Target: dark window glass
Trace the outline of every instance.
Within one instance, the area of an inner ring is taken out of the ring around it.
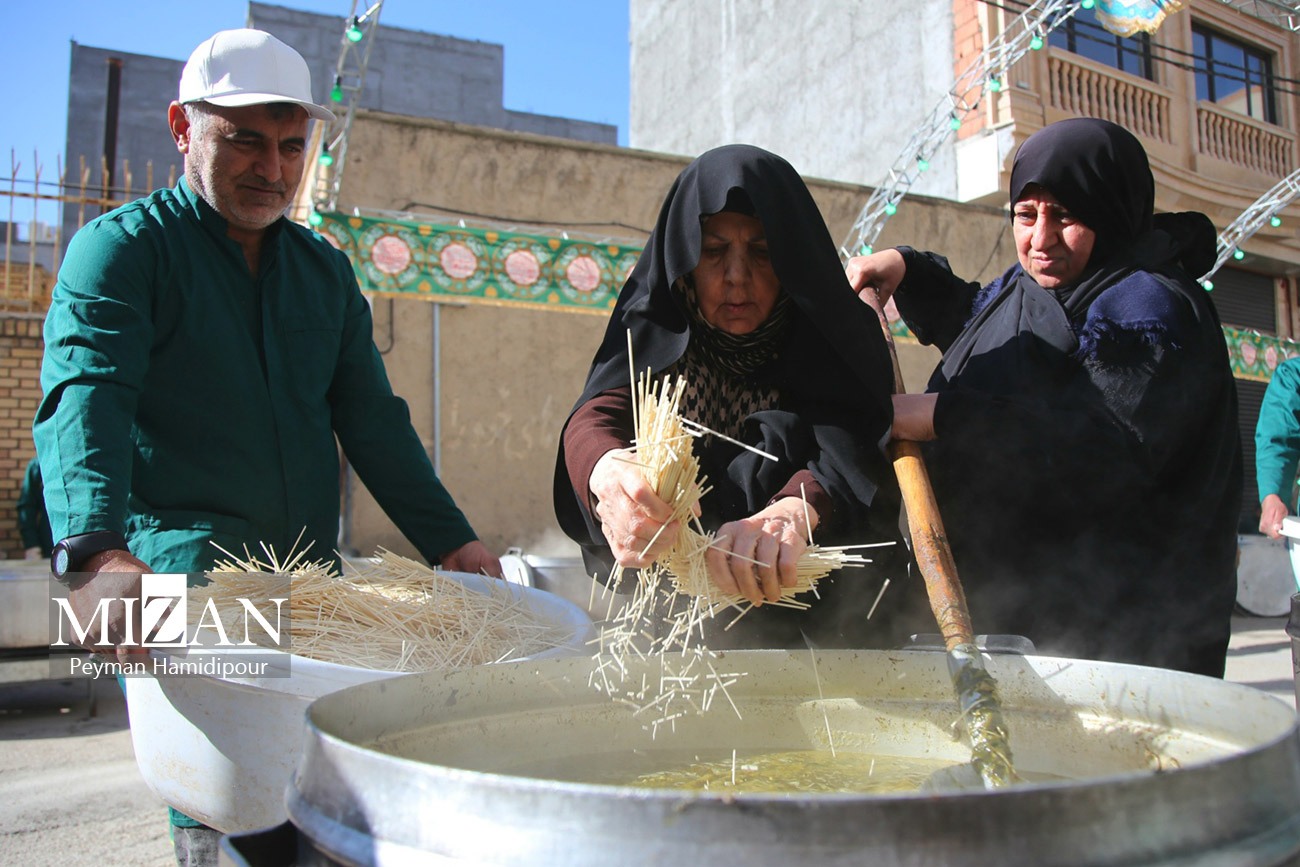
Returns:
[[[1122,38],[1105,30],[1098,22],[1095,8],[1088,10],[1080,9],[1049,35],[1048,40],[1050,45],[1070,51],[1107,66],[1153,81],[1150,40],[1145,34],[1127,38]]]
[[[1198,99],[1213,102],[1223,108],[1271,123],[1277,123],[1271,56],[1261,50],[1207,29],[1193,27],[1194,66]]]
[[[1195,72],[1197,96],[1198,101],[1207,101],[1211,99],[1209,86],[1210,80],[1206,73],[1208,52],[1207,39],[1204,33],[1193,30],[1193,48],[1194,60],[1193,64]]]

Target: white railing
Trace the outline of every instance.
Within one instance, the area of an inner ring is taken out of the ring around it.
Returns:
[[[1062,51],[1048,57],[1049,97],[1051,106],[1074,115],[1096,117],[1111,121],[1125,127],[1139,137],[1164,143],[1172,143],[1170,131],[1170,97],[1139,79],[1098,70],[1077,62]]]
[[[1218,108],[1211,103],[1201,102],[1197,104],[1197,140],[1200,153],[1274,177],[1286,176],[1295,164],[1294,155],[1294,136],[1281,128],[1255,120],[1244,115]]]

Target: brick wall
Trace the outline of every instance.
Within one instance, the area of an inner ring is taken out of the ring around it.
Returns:
[[[984,35],[980,22],[983,0],[953,0],[953,80],[958,81],[985,47]],[[984,128],[986,113],[982,111],[971,111],[964,116],[961,127],[957,132],[957,139],[964,139],[976,134]],[[977,90],[970,96],[979,97]]]
[[[30,427],[40,399],[39,371],[44,347],[42,334],[43,316],[19,314],[0,314],[0,556],[21,559],[23,550],[17,525],[16,504],[27,463],[35,454]]]

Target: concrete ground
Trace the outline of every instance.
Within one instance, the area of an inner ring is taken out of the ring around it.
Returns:
[[[96,684],[96,715],[91,716],[86,682],[41,682],[0,685],[0,864],[39,867],[70,864],[133,867],[164,867],[174,863],[168,838],[166,809],[141,778],[135,765],[125,709],[118,685],[110,680]],[[1290,641],[1285,632],[1286,618],[1236,617],[1227,666],[1227,679],[1265,690],[1294,708],[1295,700]]]
[[[96,714],[91,717],[87,682],[45,681],[0,685],[0,864],[39,867],[59,865],[116,865],[136,867],[165,867],[176,864],[169,839],[167,809],[148,788],[136,768],[121,690],[114,679],[95,681]]]

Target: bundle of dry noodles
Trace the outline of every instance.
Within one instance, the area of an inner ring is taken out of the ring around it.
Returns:
[[[367,669],[409,672],[450,669],[525,657],[558,646],[570,637],[568,631],[540,619],[525,602],[521,590],[501,581],[487,581],[482,592],[427,566],[385,550],[362,564],[346,563],[341,575],[328,563],[306,562],[301,554],[279,560],[267,549],[264,558],[229,556],[209,573],[210,584],[190,589],[190,612],[201,611],[212,599],[222,619],[241,615],[241,599],[266,600],[276,585],[268,584],[269,572],[288,577],[290,651],[295,655]]]

